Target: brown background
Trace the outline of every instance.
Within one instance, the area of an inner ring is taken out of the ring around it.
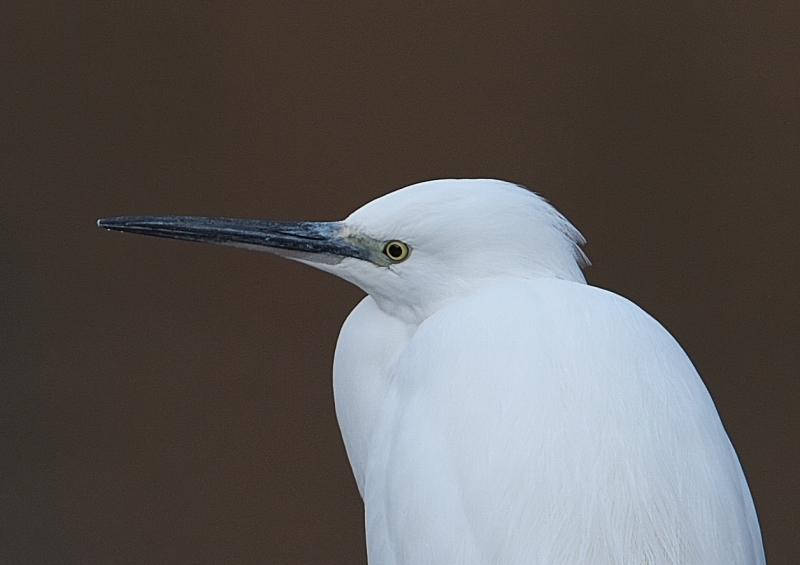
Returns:
[[[265,254],[108,233],[93,226],[98,217],[125,214],[198,214],[280,219],[338,219],[376,196],[421,179],[494,176],[524,184],[548,197],[588,237],[589,282],[629,296],[660,320],[682,342],[709,386],[750,480],[771,565],[800,562],[798,323],[800,129],[800,2],[468,2],[280,2],[3,2],[0,8],[0,189],[2,258],[0,392],[0,564],[160,564],[365,563],[361,506],[336,427],[329,374],[338,328],[361,292],[330,276]]]

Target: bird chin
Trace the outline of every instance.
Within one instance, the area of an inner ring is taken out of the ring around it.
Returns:
[[[339,264],[344,258],[343,256],[321,253],[312,253],[250,244],[237,244],[228,244],[234,247],[263,252],[298,261],[314,266],[318,264],[333,265]]]
[[[282,249],[256,247],[254,248],[271,253],[279,256],[298,261],[311,266],[316,266],[321,264],[326,265],[337,265],[342,262],[345,257],[333,254],[319,253],[311,253],[299,251]]]

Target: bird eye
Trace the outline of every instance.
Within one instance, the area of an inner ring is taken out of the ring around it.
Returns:
[[[408,257],[410,250],[407,244],[400,241],[395,240],[389,242],[384,246],[383,253],[394,262],[402,262]]]

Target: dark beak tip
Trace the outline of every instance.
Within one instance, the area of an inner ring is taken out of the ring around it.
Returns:
[[[136,220],[136,217],[120,216],[122,217],[110,217],[102,218],[98,219],[96,223],[98,227],[103,228],[110,230],[120,229],[132,223],[132,220]]]
[[[104,228],[108,228],[112,227],[115,223],[116,218],[110,217],[106,217],[108,218],[101,218],[97,220],[97,226],[100,227]]]

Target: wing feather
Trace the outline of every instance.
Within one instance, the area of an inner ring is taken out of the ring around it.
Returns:
[[[572,565],[651,564],[756,565],[764,563],[755,514],[740,465],[706,389],[685,353],[664,328],[631,302],[601,289],[562,280],[511,281],[451,304],[422,323],[399,358],[371,440],[364,490],[370,559],[375,564],[477,563]]]

